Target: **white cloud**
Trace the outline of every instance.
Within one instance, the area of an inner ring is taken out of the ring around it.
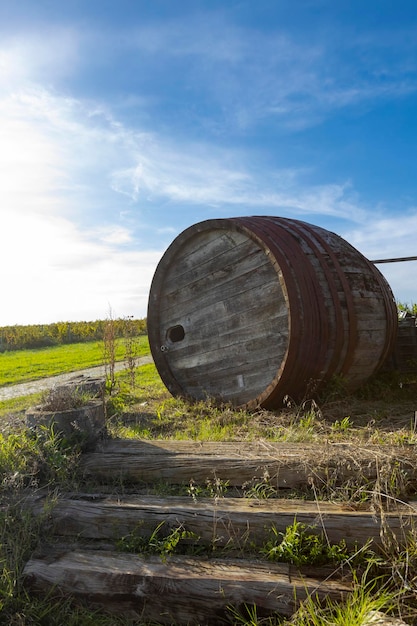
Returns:
[[[0,165],[2,176],[0,191],[0,207],[25,211],[36,210],[40,212],[50,211],[55,189],[64,183],[64,173],[58,147],[51,138],[29,118],[23,114],[21,104],[12,97],[0,100],[0,131],[1,135],[0,154]]]
[[[138,245],[140,234],[145,241],[145,228],[152,228],[156,237],[173,237],[176,233],[179,209],[197,214],[195,221],[225,214],[270,213],[297,216],[324,226],[328,218],[340,218],[356,225],[340,234],[370,258],[416,254],[414,239],[417,231],[417,211],[411,211],[400,219],[373,215],[361,202],[350,183],[308,184],[303,181],[315,172],[289,168],[273,171],[257,159],[255,167],[251,154],[171,137],[162,137],[146,129],[124,126],[102,103],[88,103],[34,83],[29,78],[45,73],[49,59],[42,51],[29,62],[31,41],[24,48],[12,47],[0,54],[0,75],[4,80],[0,95],[0,213],[2,232],[0,251],[3,299],[0,314],[0,324],[86,319],[106,316],[110,304],[116,315],[145,315],[149,287],[153,272],[162,254],[159,245]],[[320,76],[312,70],[320,49],[307,61],[302,58],[305,48],[296,49],[283,39],[269,68],[282,75],[276,85],[263,84],[258,58],[249,70],[259,100],[249,102],[250,118],[268,104],[279,115],[291,115],[290,100],[304,82],[306,89],[317,99],[327,100],[326,106],[341,106],[363,96],[354,90],[349,93],[333,85],[320,92]],[[411,266],[383,267],[396,296],[403,300],[415,300]],[[248,52],[244,45],[234,40],[228,50],[224,47],[216,53],[232,65]],[[77,58],[70,36],[59,49],[57,67],[65,60]],[[305,110],[301,104],[297,114],[299,123],[311,106]],[[180,54],[194,53],[190,43],[188,51],[177,49]],[[282,93],[274,100],[271,96],[282,87]],[[35,52],[43,47],[38,39]],[[295,59],[293,71],[288,69]]]
[[[358,222],[366,221],[366,211],[361,208],[349,183],[339,184],[308,185],[302,182],[305,169],[262,170],[258,168],[251,170],[248,157],[236,152],[183,143],[173,146],[155,139],[141,156],[137,166],[114,172],[112,180],[113,188],[135,201],[149,196],[184,205],[214,208],[223,212],[238,209],[256,211],[289,211],[301,215],[312,214],[346,218]]]
[[[370,260],[398,258],[417,256],[416,234],[417,230],[417,209],[413,208],[399,216],[391,216],[369,213],[367,222],[362,224],[360,228],[346,229],[340,234]],[[390,285],[396,299],[406,303],[417,302],[417,283],[415,278],[417,274],[417,261],[382,264],[377,264],[377,267],[386,278]]]
[[[73,223],[63,218],[42,217],[36,214],[22,218],[19,214],[2,212],[2,232],[9,234],[1,238],[0,263],[2,269],[2,304],[0,318],[0,325],[31,322],[45,323],[60,320],[72,320],[105,318],[110,304],[116,316],[134,315],[140,317],[146,315],[148,291],[153,273],[161,255],[159,251],[132,251],[120,249],[118,236],[115,241],[95,242],[94,234],[79,231]]]
[[[360,228],[353,228],[346,231],[346,236],[350,239],[351,243],[361,249],[368,258],[375,259],[399,257],[417,255],[417,249],[416,237],[417,229],[417,209],[415,208],[404,212],[399,215],[392,216],[382,213],[368,214],[368,218],[366,223],[362,224]]]
[[[131,232],[127,228],[119,226],[109,226],[105,227],[96,229],[96,237],[100,239],[104,243],[116,245],[122,245],[131,243],[133,239]]]
[[[226,12],[212,11],[186,18],[182,17],[167,23],[151,23],[127,33],[124,39],[126,46],[138,51],[141,62],[164,59],[168,65],[179,58],[187,63],[185,73],[187,83],[196,87],[218,106],[218,115],[223,117],[223,125],[233,124],[243,130],[254,126],[267,118],[274,118],[274,122],[292,130],[299,129],[318,124],[335,111],[360,104],[370,106],[376,101],[396,99],[417,91],[417,77],[415,33],[405,24],[403,29],[385,30],[377,27],[364,35],[349,29],[349,25],[333,25],[325,31],[321,30],[304,32],[295,28],[292,33],[279,26],[261,32],[255,28],[236,26],[229,21]]]
[[[65,26],[42,27],[38,25],[37,29],[26,30],[20,35],[13,35],[8,33],[6,29],[2,30],[1,35],[0,64],[0,80],[3,85],[7,84],[11,89],[25,82],[33,83],[42,82],[47,85],[53,85],[55,78],[65,78],[75,73],[82,58],[80,47],[82,40],[80,32]]]
[[[146,316],[148,288],[161,252],[150,247],[135,250],[135,240],[131,226],[120,223],[124,203],[117,203],[111,193],[109,176],[115,164],[131,158],[129,140],[121,127],[96,107],[92,110],[81,102],[27,82],[14,80],[14,89],[0,89],[0,212],[1,234],[0,259],[3,298],[0,313],[0,325],[22,323],[104,318],[110,305],[116,315]]]

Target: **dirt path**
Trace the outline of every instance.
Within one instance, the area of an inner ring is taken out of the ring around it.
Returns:
[[[98,377],[105,376],[105,366],[98,366],[64,374],[29,382],[0,388],[0,401],[7,400],[22,396],[28,395],[50,389],[57,385],[71,381],[81,377]],[[137,365],[142,365],[153,362],[151,356],[142,357],[137,360]],[[127,368],[127,361],[120,361],[115,364],[115,371],[120,371]]]

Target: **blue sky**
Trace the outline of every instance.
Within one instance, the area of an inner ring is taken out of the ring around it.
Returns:
[[[185,228],[205,219],[243,215],[275,215],[301,219],[339,233],[370,259],[417,255],[417,5],[415,0],[231,0],[65,0],[0,0],[0,273],[2,288],[0,325],[102,319],[109,315],[145,317],[150,282],[158,261],[172,240]],[[397,298],[404,302],[417,302],[416,262],[379,265]]]

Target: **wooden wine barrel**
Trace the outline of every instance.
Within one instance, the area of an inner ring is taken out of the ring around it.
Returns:
[[[335,375],[342,375],[349,389],[357,387],[376,371],[393,349],[398,324],[395,302],[389,285],[376,267],[341,237],[324,229],[298,220],[264,216],[207,220],[193,225],[178,236],[164,254],[156,270],[150,290],[148,309],[148,331],[151,351],[160,376],[171,393],[199,400],[208,398],[250,409],[258,407],[273,408],[280,406],[286,394],[297,401],[310,397]]]

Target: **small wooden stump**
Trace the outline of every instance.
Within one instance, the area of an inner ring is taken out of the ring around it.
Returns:
[[[55,433],[67,437],[78,435],[84,444],[90,446],[95,443],[105,428],[105,420],[104,403],[102,399],[92,399],[88,403],[81,407],[69,409],[61,411],[49,411],[45,410],[40,406],[26,410],[26,420],[28,427],[36,431],[40,429],[40,427],[53,428]]]

